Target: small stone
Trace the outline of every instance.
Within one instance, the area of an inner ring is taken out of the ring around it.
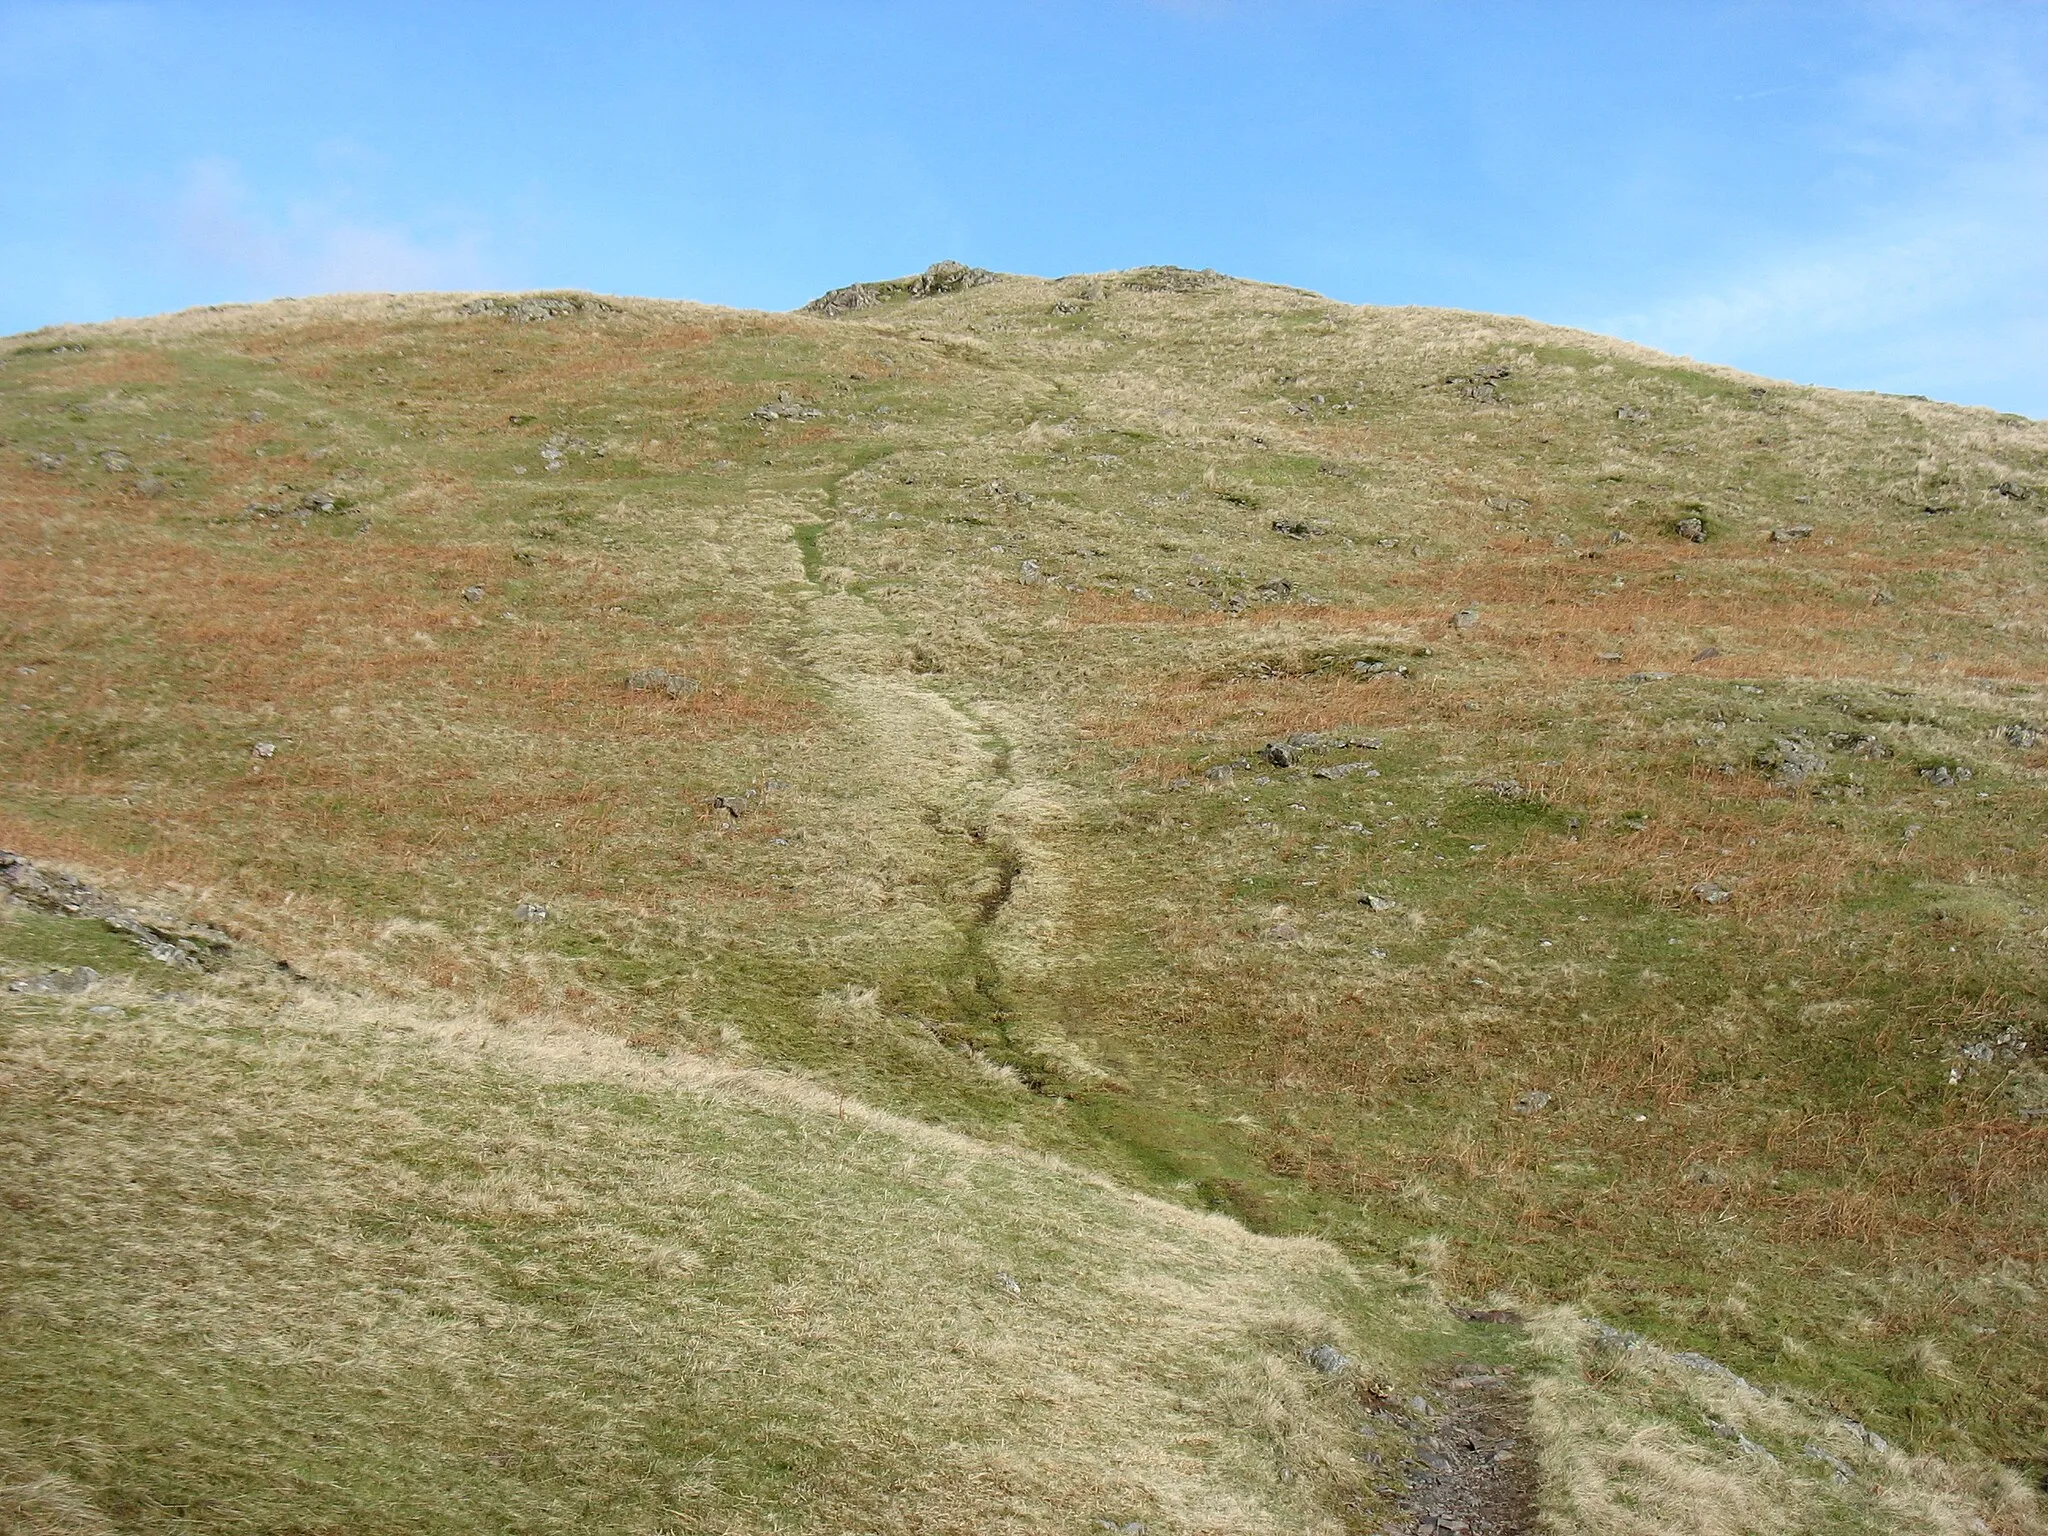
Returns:
[[[1596,1318],[1588,1320],[1593,1342],[1598,1349],[1624,1353],[1642,1346],[1646,1343],[1643,1335],[1635,1331],[1618,1329]]]
[[[1632,405],[1624,405],[1616,409],[1616,420],[1635,423],[1647,423],[1652,419],[1648,410]]]
[[[1531,1089],[1523,1092],[1516,1097],[1512,1108],[1516,1114],[1532,1115],[1541,1112],[1552,1100],[1552,1095],[1546,1091]]]
[[[1679,1351],[1670,1355],[1671,1361],[1689,1370],[1717,1377],[1752,1395],[1761,1396],[1761,1391],[1746,1379],[1723,1364],[1697,1352]]]
[[[1383,912],[1395,910],[1398,904],[1392,899],[1369,892],[1358,896],[1358,903],[1373,912]]]
[[[1507,1309],[1469,1309],[1453,1308],[1453,1314],[1466,1323],[1512,1326],[1522,1326],[1526,1320],[1520,1313]]]
[[[1769,537],[1771,542],[1782,544],[1810,538],[1815,530],[1809,525],[1795,525],[1773,529]]]
[[[49,472],[53,472],[59,470],[64,466],[65,460],[62,456],[39,452],[33,455],[32,461],[37,469]]]
[[[1291,923],[1283,921],[1272,924],[1266,931],[1266,937],[1275,942],[1285,943],[1297,941],[1301,936],[1299,928]]]
[[[1845,1430],[1860,1441],[1881,1453],[1889,1453],[1892,1448],[1890,1444],[1884,1437],[1852,1418],[1843,1416],[1837,1420]]]
[[[1717,658],[1724,654],[1716,647],[1710,645],[1699,650],[1690,658],[1692,662],[1696,663]]]
[[[1830,744],[1845,751],[1852,757],[1870,761],[1884,760],[1892,755],[1891,749],[1874,736],[1861,733],[1830,733]]]
[[[1996,733],[1998,739],[2015,748],[2030,749],[2038,746],[2048,739],[2048,729],[2023,722],[2014,722],[1999,727]]]
[[[101,980],[100,973],[90,966],[77,966],[15,981],[9,984],[9,992],[42,995],[67,995],[85,992]]]
[[[277,749],[275,743],[264,741],[256,742],[252,749],[253,756],[258,759],[267,760],[275,756]]]
[[[795,399],[786,391],[779,391],[775,401],[758,407],[749,413],[753,418],[768,422],[780,420],[814,420],[824,415],[821,409]]]
[[[1951,788],[1970,781],[1973,777],[1973,771],[1966,767],[1946,764],[1939,764],[1919,770],[1919,777],[1934,786],[1941,788]]]
[[[2011,1026],[1996,1034],[1967,1043],[1959,1048],[1958,1055],[1974,1065],[2010,1064],[2026,1056],[2030,1043],[2029,1035],[2021,1027]]]
[[[123,473],[132,471],[134,466],[130,457],[120,450],[109,448],[100,451],[97,456],[102,468],[108,472]]]
[[[1775,1463],[1777,1459],[1769,1450],[1753,1441],[1734,1426],[1709,1416],[1706,1421],[1711,1431],[1719,1437],[1733,1442],[1742,1453]],[[1692,1357],[1700,1360],[1705,1357]]]
[[[518,903],[514,909],[514,916],[516,920],[529,923],[541,923],[549,917],[549,908],[543,904],[531,901]]]
[[[1233,782],[1236,770],[1231,764],[1214,765],[1203,772],[1204,779],[1213,783],[1226,785]]]
[[[1765,771],[1773,783],[1783,787],[1793,786],[1824,772],[1827,766],[1825,757],[1802,739],[1795,737],[1779,737],[1756,753],[1754,759],[1756,766]]]
[[[1027,586],[1038,584],[1044,579],[1039,561],[1032,559],[1025,559],[1020,564],[1020,581]]]
[[[1013,1297],[1022,1297],[1022,1287],[1016,1277],[1008,1272],[997,1272],[994,1278],[998,1286]]]
[[[1670,680],[1672,674],[1660,671],[1638,671],[1627,675],[1624,681],[1637,684]]]
[[[1701,880],[1690,886],[1690,893],[1701,902],[1712,905],[1724,904],[1732,900],[1732,893],[1712,880]]]
[[[1305,1361],[1322,1374],[1330,1376],[1340,1375],[1352,1366],[1353,1361],[1330,1343],[1320,1343],[1306,1350],[1304,1356]]]
[[[673,674],[660,667],[650,667],[629,672],[625,678],[625,687],[631,691],[658,692],[673,698],[680,698],[699,691],[701,685],[695,679],[679,674]]]
[[[1380,658],[1363,658],[1353,662],[1353,671],[1360,675],[1375,678],[1385,676],[1405,677],[1409,675],[1409,670],[1406,666],[1390,662]]]
[[[1996,494],[2003,499],[2022,501],[2029,500],[2032,494],[2030,489],[2018,485],[2010,480],[1998,484],[1994,489]]]
[[[1378,776],[1377,771],[1364,761],[1352,761],[1342,763],[1326,765],[1315,770],[1313,776],[1318,779],[1327,780],[1339,780],[1355,773],[1363,772],[1370,776]]]
[[[743,797],[718,795],[711,802],[714,818],[736,823],[741,817],[745,809]]]
[[[461,595],[464,601],[474,604],[482,601],[486,595],[484,587],[477,585],[470,585],[463,590]]]
[[[1845,1485],[1854,1481],[1854,1471],[1847,1463],[1814,1442],[1808,1441],[1802,1448],[1802,1455],[1829,1467],[1833,1482],[1839,1485]]]
[[[1298,765],[1301,748],[1285,741],[1275,741],[1267,744],[1262,750],[1261,756],[1275,767],[1288,768]]]
[[[1704,520],[1697,516],[1687,516],[1676,521],[1673,526],[1675,533],[1691,542],[1704,543],[1707,539],[1707,530]]]
[[[1452,615],[1451,621],[1455,628],[1462,630],[1469,630],[1477,624],[1479,617],[1477,610],[1472,608],[1467,608],[1458,611]]]

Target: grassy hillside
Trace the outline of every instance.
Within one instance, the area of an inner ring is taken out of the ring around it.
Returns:
[[[25,1505],[45,1515],[91,1501],[116,1528],[234,1530],[1083,1530],[1102,1517],[1198,1531],[1335,1530],[1318,1500],[1361,1481],[1349,1455],[1336,1480],[1280,1477],[1337,1464],[1344,1392],[1301,1362],[1301,1349],[1377,1330],[1425,1340],[1433,1327],[1414,1301],[1377,1320],[1327,1247],[1254,1238],[1229,1221],[1134,1199],[1071,1172],[760,1078],[559,1032],[493,1030],[470,1021],[251,981],[159,1001],[140,976],[95,990],[93,1007],[55,998],[15,1004],[5,1054],[25,1093],[7,1132],[30,1166],[16,1209],[49,1224],[10,1275],[5,1378],[22,1423],[5,1448],[48,1481]]]
[[[290,302],[17,337],[0,368],[0,605],[7,625],[0,844],[143,894],[293,965],[339,1013],[203,1048],[171,1019],[72,1038],[80,1003],[7,1000],[21,1049],[189,1072],[195,1104],[261,1072],[325,1145],[380,1051],[414,1052],[389,1114],[475,1095],[477,1121],[428,1138],[532,1138],[582,1186],[606,1160],[481,1048],[471,1088],[446,1037],[374,1022],[461,1012],[471,1033],[570,1019],[638,1070],[793,1069],[816,1091],[998,1147],[1004,1168],[1089,1169],[1147,1197],[1335,1245],[1368,1277],[1393,1264],[1459,1302],[1567,1303],[1785,1390],[1805,1414],[1848,1413],[1910,1450],[2039,1480],[2048,1402],[2044,1283],[2048,697],[2048,426],[1976,410],[1783,386],[1516,319],[1344,306],[1300,292],[1159,268],[1053,282],[942,271],[779,317],[589,295]],[[1194,1233],[1263,1275],[1297,1263],[1061,1172],[1035,1174],[1037,1210],[1073,1205],[1069,1274],[1112,1293],[1118,1222]],[[1078,1435],[1063,1482],[1169,1530],[1223,1517],[1143,1504],[1180,1425],[1167,1413]],[[1628,1372],[1556,1345],[1557,1380],[1619,1414],[1678,1424]],[[1223,1360],[1295,1359],[1279,1319],[1323,1280],[1266,1279]],[[715,1114],[605,1109],[605,1136],[700,1162]],[[1602,1529],[1589,1474],[1556,1431],[1543,1494],[1562,1528]],[[1251,1530],[1293,1519],[1232,1441],[1210,1463]],[[1378,1370],[1414,1380],[1461,1345],[1418,1324]],[[1178,1381],[1192,1343],[1145,1363],[1098,1359],[1104,1380]],[[787,1516],[837,1530],[881,1519],[851,1491]],[[564,1363],[537,1330],[516,1356],[532,1381],[615,1367]],[[817,1210],[833,1166],[784,1168],[759,1138],[754,1154]],[[875,1227],[914,1222],[922,1193],[877,1175]],[[846,1423],[851,1465],[891,1467],[871,1424]],[[993,1411],[969,1387],[925,1422]],[[746,1506],[717,1479],[707,1529]],[[142,1126],[103,1156],[156,1158]],[[651,1378],[636,1357],[592,1399]],[[16,1389],[48,1427],[56,1399]]]
[[[1243,1533],[1405,1530],[1409,1474],[1470,1444],[1469,1400],[1504,1374],[1527,1394],[1496,1473],[1518,1481],[1471,1529],[1531,1530],[1533,1485],[1554,1529],[1602,1533],[1847,1532],[2037,1530],[2025,1490],[1993,1469],[1911,1458],[1842,1419],[1557,1312],[1527,1336],[1455,1322],[1420,1276],[1354,1269],[1324,1242],[1256,1237],[1228,1218],[1136,1196],[1057,1161],[902,1120],[791,1077],[632,1048],[561,1019],[494,1023],[457,1011],[366,999],[245,962],[167,990],[162,968],[91,925],[14,907],[0,916],[0,960],[35,977],[100,975],[86,991],[13,993],[0,1019],[9,1238],[0,1255],[0,1530],[58,1536],[124,1531],[1127,1532]]]

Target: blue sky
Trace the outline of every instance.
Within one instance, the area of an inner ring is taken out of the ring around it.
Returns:
[[[1166,261],[1303,286],[1352,302],[1433,304],[1532,315],[1804,382],[1918,393],[2048,417],[2048,5],[1933,4],[1232,3],[1228,0],[935,4],[49,4],[0,0],[0,331],[219,301],[364,288],[578,287],[784,309],[845,281],[914,271],[941,257],[1046,276]]]

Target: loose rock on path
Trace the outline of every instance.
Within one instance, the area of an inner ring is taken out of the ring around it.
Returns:
[[[1535,1464],[1527,1426],[1527,1405],[1511,1367],[1462,1365],[1436,1384],[1439,1407],[1434,1412],[1403,1415],[1397,1410],[1380,1410],[1416,1432],[1416,1455],[1407,1468],[1408,1490],[1400,1502],[1401,1516],[1384,1527],[1389,1536],[1531,1536],[1536,1531]]]

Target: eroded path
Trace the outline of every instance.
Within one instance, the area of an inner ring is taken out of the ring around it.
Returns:
[[[1402,1500],[1403,1518],[1385,1528],[1402,1536],[1522,1536],[1536,1532],[1536,1474],[1526,1400],[1511,1367],[1462,1366],[1437,1384],[1440,1413],[1411,1418],[1396,1409],[1381,1410],[1380,1417],[1392,1419],[1416,1434],[1416,1459],[1409,1464],[1408,1489]]]
[[[929,1021],[945,1044],[981,1056],[1034,1090],[1073,1066],[1077,1054],[1036,1019],[1028,1025],[1018,1017],[1018,1000],[1071,950],[1065,883],[1055,842],[1074,815],[1060,786],[1037,770],[1045,731],[1014,710],[919,667],[915,649],[887,613],[824,570],[812,552],[816,542],[798,536],[790,546],[805,557],[805,662],[840,705],[854,749],[849,767],[863,786],[860,834],[838,833],[850,852],[874,866],[893,897],[912,893],[928,929],[943,927],[958,973],[951,989],[953,1019]]]

